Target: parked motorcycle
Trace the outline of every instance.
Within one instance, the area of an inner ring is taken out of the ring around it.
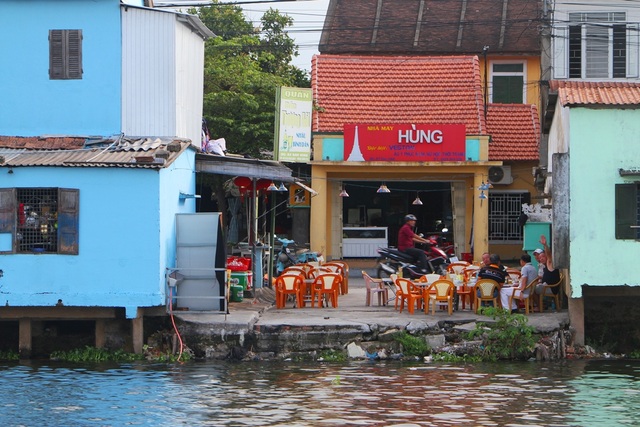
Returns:
[[[294,240],[277,237],[274,238],[281,244],[280,248],[276,253],[276,266],[275,277],[279,276],[286,268],[292,265],[318,261],[319,253],[310,251],[308,249],[304,249],[296,254],[296,245]]]
[[[383,278],[388,277],[392,274],[399,274],[402,269],[402,276],[412,279],[416,279],[425,274],[415,265],[415,259],[411,256],[402,252],[395,248],[390,247],[388,248],[378,248],[379,258],[378,257],[377,278]],[[446,270],[448,263],[448,258],[446,253],[439,248],[431,245],[425,252],[427,256],[428,266],[428,273],[446,274]]]

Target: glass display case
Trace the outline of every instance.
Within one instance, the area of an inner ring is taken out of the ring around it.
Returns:
[[[388,227],[343,227],[342,252],[343,257],[359,258],[378,257],[377,249],[388,245]]]

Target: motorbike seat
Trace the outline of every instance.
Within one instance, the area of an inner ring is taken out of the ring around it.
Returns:
[[[414,262],[415,260],[412,256],[403,252],[402,252],[396,248],[388,248],[389,253],[394,255],[401,259],[405,260],[408,262]]]

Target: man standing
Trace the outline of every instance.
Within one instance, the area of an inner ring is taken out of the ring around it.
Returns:
[[[424,251],[415,247],[415,242],[422,243],[429,243],[429,241],[418,235],[414,231],[415,226],[417,219],[414,214],[408,214],[404,217],[405,223],[400,229],[398,235],[398,250],[411,256],[417,260],[417,265],[421,272],[425,274],[429,272],[428,267],[428,263],[426,255]]]

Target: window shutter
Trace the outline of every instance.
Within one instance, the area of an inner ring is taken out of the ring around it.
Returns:
[[[559,79],[564,79],[568,78],[568,59],[569,51],[568,47],[569,41],[568,32],[568,27],[564,26],[555,27],[553,31],[552,45],[553,57],[553,77]]]
[[[640,24],[632,24],[627,26],[627,67],[626,78],[636,78],[640,76],[639,71],[639,60],[640,38]]]
[[[75,189],[58,189],[58,253],[63,254],[77,255],[79,252],[79,224],[78,220],[79,216],[79,190]]]
[[[0,189],[0,234],[10,234],[12,241],[11,250],[7,251],[0,251],[0,253],[11,253],[15,252],[15,248],[16,242],[15,238],[17,210],[16,199],[16,189],[12,188],[7,189]]]
[[[629,228],[636,224],[638,204],[637,195],[637,184],[617,184],[615,191],[615,239],[636,239],[636,229]]]
[[[68,30],[68,59],[67,78],[72,79],[82,79],[82,34],[81,30]]]
[[[62,79],[64,76],[64,59],[63,36],[63,30],[50,30],[49,33],[50,62],[49,67],[49,75],[50,79]]]

